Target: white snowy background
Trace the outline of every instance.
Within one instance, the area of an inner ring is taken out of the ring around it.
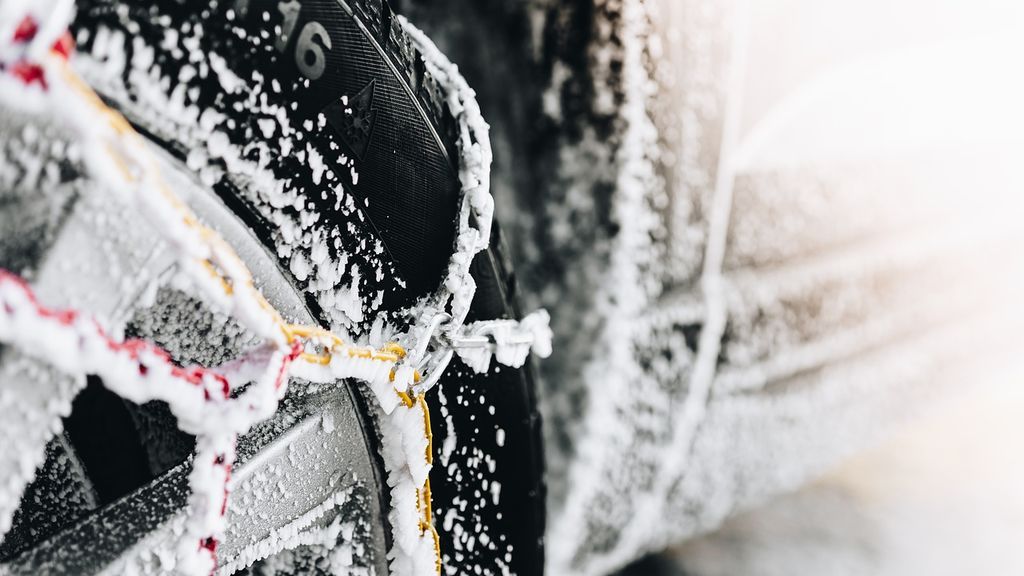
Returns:
[[[936,173],[952,168],[975,182],[960,193],[971,202],[998,204],[1019,217],[1023,193],[1016,178],[1006,176],[1019,168],[1024,130],[1024,83],[1019,72],[1024,61],[1024,5],[1018,2],[885,1],[773,0],[745,3],[747,25],[742,80],[744,98],[733,159],[738,172],[854,161],[868,172],[894,158],[912,158],[921,166],[933,161]],[[951,388],[915,391],[905,410],[916,415],[799,488],[770,498],[726,520],[719,528],[635,565],[622,573],[700,576],[851,575],[1015,575],[1024,573],[1024,471],[1024,374],[1012,363],[962,374]],[[1016,286],[1020,263],[1019,238],[1006,247],[993,281]],[[995,343],[1006,337],[1018,345],[1022,337],[1011,332],[997,335],[963,326],[973,339]],[[1011,291],[1008,300],[987,303],[1012,317],[1021,307]],[[892,213],[852,203],[845,222],[855,221],[859,214]],[[964,164],[950,167],[935,158],[964,158]],[[898,205],[900,190],[876,203]],[[660,2],[663,11],[676,12],[672,2]],[[881,308],[874,316],[886,317],[896,310]],[[984,219],[959,230],[993,223]]]

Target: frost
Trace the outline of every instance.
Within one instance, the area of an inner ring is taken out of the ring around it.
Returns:
[[[20,501],[22,492],[35,476],[37,468],[43,463],[45,445],[53,436],[61,432],[61,418],[70,414],[72,398],[84,387],[84,377],[70,378],[57,373],[42,360],[13,350],[0,348],[0,377],[4,384],[0,391],[0,410],[5,416],[0,421],[0,440],[6,448],[0,452],[0,468],[3,487],[0,491],[0,537],[11,528],[11,521]],[[6,326],[0,324],[0,341],[4,340],[3,336]]]
[[[351,491],[347,490],[336,494],[283,527],[273,530],[268,537],[243,549],[233,561],[217,569],[216,575],[228,576],[256,562],[286,550],[291,550],[304,545],[321,544],[333,547],[345,527],[341,515],[323,530],[308,530],[316,521],[343,504],[349,499]],[[340,567],[351,566],[351,556],[347,560],[340,557],[331,559]],[[344,539],[351,542],[351,527],[349,533]]]
[[[433,574],[437,561],[431,518],[421,516],[432,456],[428,450],[428,412],[421,393],[440,377],[447,360],[431,365],[433,378],[419,382],[414,368],[439,341],[435,331],[450,338],[459,336],[476,286],[468,271],[473,255],[487,247],[493,204],[489,191],[490,146],[474,95],[456,70],[421,33],[399,19],[424,55],[425,65],[446,91],[447,103],[458,122],[462,196],[455,247],[441,290],[417,303],[410,312],[408,334],[397,334],[393,325],[375,329],[393,335],[411,351],[406,358],[313,335],[303,345],[291,340],[279,315],[265,304],[247,269],[222,240],[201,225],[164,184],[143,142],[90,92],[71,80],[65,63],[48,52],[30,52],[45,72],[46,91],[0,75],[0,102],[24,112],[59,115],[82,142],[85,167],[100,191],[141,216],[168,245],[177,269],[173,284],[237,321],[258,340],[254,349],[213,369],[176,367],[166,351],[138,340],[123,340],[105,332],[85,311],[54,311],[39,305],[29,287],[11,273],[0,276],[0,341],[54,362],[56,368],[70,375],[97,374],[112,391],[137,403],[155,399],[166,401],[182,429],[197,436],[197,450],[189,480],[192,492],[186,516],[173,528],[179,539],[172,555],[165,550],[158,559],[162,567],[190,573],[208,572],[224,521],[223,513],[236,436],[273,413],[291,375],[322,384],[352,377],[366,382],[387,416],[381,421],[387,481],[392,491],[391,523],[396,546],[388,553],[395,574]],[[319,214],[290,182],[277,179],[267,165],[272,154],[291,155],[309,164],[314,185],[329,186],[344,214],[353,214],[354,202],[333,179],[347,167],[353,185],[359,181],[354,159],[344,159],[341,166],[331,170],[316,150],[301,144],[303,133],[290,124],[288,108],[270,103],[248,84],[263,78],[241,79],[219,54],[202,49],[203,27],[198,25],[165,32],[160,48],[189,63],[180,66],[179,79],[207,78],[212,70],[224,94],[234,94],[257,115],[256,125],[265,138],[279,137],[277,153],[262,143],[237,143],[229,135],[229,119],[213,107],[197,107],[198,92],[180,83],[171,91],[152,48],[133,38],[130,61],[123,30],[97,29],[90,54],[74,64],[129,113],[150,119],[152,132],[189,146],[187,164],[207,186],[229,176],[244,182],[243,190],[275,230],[278,252],[295,276],[323,306],[336,331],[353,330],[357,338],[369,313],[379,308],[383,291],[363,291],[361,277],[387,278],[389,273],[374,256],[385,253],[379,240],[348,229],[359,241],[358,251],[342,250],[338,235],[324,236]],[[506,321],[478,331],[494,340],[498,362],[520,366],[531,348],[540,356],[551,353],[546,314],[540,312],[519,323]],[[305,515],[281,533],[247,551],[238,561],[238,568],[275,551],[310,544],[298,534]],[[48,34],[62,32],[70,12],[36,13]],[[0,502],[0,521],[10,522],[4,505],[13,506],[30,473],[20,475]],[[329,354],[325,363],[300,360],[306,346],[322,345]],[[143,301],[153,302],[159,285],[147,278]],[[30,455],[18,453],[19,470],[34,470]],[[63,409],[60,402],[48,407],[50,420]],[[346,553],[337,552],[339,567],[347,566]],[[334,421],[323,419],[324,430],[333,430]],[[42,35],[33,47],[53,40]],[[53,425],[36,428],[52,435]]]
[[[453,343],[456,352],[466,365],[478,373],[482,373],[488,370],[492,356],[501,364],[515,368],[522,366],[531,350],[539,358],[547,358],[552,352],[552,332],[549,326],[550,318],[546,311],[542,310],[529,314],[520,321],[510,320],[491,320],[469,324],[460,330]]]

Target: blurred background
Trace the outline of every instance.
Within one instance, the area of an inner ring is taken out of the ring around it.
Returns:
[[[746,85],[751,96],[741,124],[756,163],[821,162],[867,158],[866,166],[904,155],[941,155],[944,147],[958,164],[963,157],[982,156],[975,166],[957,166],[978,184],[962,184],[965,196],[979,203],[994,202],[1000,188],[1015,219],[1021,215],[1019,181],[998,171],[1021,169],[1022,78],[1012,71],[1022,63],[1022,5],[1012,2],[827,2],[773,1],[752,3]],[[624,574],[682,574],[702,576],[816,574],[936,575],[1024,573],[1024,459],[1019,444],[1024,435],[1024,390],[1021,372],[1016,368],[962,380],[950,394],[934,401],[917,417],[880,443],[845,459],[797,491],[784,494],[726,521],[719,529],[629,568]],[[1008,276],[1019,271],[1019,244],[1014,242],[1005,271]],[[1016,302],[997,304],[1015,310]]]
[[[971,574],[1010,575],[1024,572],[1024,553],[1019,544],[1024,535],[1024,456],[1018,445],[1024,434],[1024,391],[1020,385],[1023,374],[1017,372],[980,384],[937,403],[925,416],[906,425],[890,439],[851,458],[799,490],[778,497],[726,521],[719,529],[661,554],[647,557],[619,573],[623,576],[694,576],[830,574],[906,575],[910,574],[953,575]]]

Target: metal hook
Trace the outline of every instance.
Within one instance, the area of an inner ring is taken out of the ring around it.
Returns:
[[[417,359],[423,357],[438,327],[443,323],[451,320],[452,316],[445,312],[440,312],[431,319],[426,329],[420,338],[418,343],[411,356],[412,359]]]
[[[443,374],[455,354],[452,348],[448,348],[437,362],[432,362],[430,369],[426,376],[420,383],[413,386],[413,389],[418,393],[424,393],[430,390],[437,382]]]

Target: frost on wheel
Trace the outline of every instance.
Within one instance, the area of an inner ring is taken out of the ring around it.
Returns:
[[[538,439],[529,374],[522,367],[530,350],[546,355],[550,337],[544,312],[517,321],[506,269],[491,242],[490,153],[485,124],[464,80],[426,38],[379,2],[264,2],[241,0],[192,11],[177,2],[79,2],[0,2],[0,353],[0,536],[0,573],[234,573],[430,574],[486,560],[488,571],[526,571],[542,563],[537,539],[543,528]],[[461,508],[470,521],[488,520],[492,544],[463,555],[456,513],[445,516],[446,534],[433,512],[450,511],[467,490],[489,490],[494,496]],[[463,393],[469,385],[492,408],[488,438],[516,433],[516,441],[479,441],[480,420],[455,404],[437,408],[445,384]],[[489,460],[489,478],[472,467]],[[512,370],[489,372],[493,359]],[[436,452],[446,468],[431,470]]]

